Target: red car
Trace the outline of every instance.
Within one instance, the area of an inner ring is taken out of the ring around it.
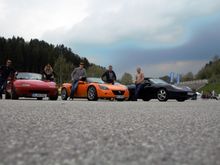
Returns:
[[[57,100],[58,98],[58,90],[57,86],[55,82],[48,81],[44,81],[41,74],[35,73],[23,72],[19,72],[15,77],[14,79],[8,81],[6,88],[5,95],[6,95],[5,98],[8,99],[18,99],[19,97],[23,97],[38,98],[36,99],[41,100],[45,97],[49,97],[50,100]]]

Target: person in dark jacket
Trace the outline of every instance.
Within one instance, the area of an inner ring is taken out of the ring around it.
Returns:
[[[0,99],[2,99],[2,94],[6,86],[8,78],[11,76],[12,77],[14,77],[15,71],[11,66],[12,62],[9,58],[6,62],[6,65],[4,65],[0,66]]]
[[[104,82],[105,80],[105,82],[114,84],[114,82],[115,82],[117,78],[115,72],[111,69],[113,69],[111,65],[109,65],[109,69],[105,72],[103,74],[101,77]]]

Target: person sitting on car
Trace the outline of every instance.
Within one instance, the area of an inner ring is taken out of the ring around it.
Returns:
[[[109,83],[114,84],[114,83],[116,80],[116,75],[114,71],[113,72],[112,68],[113,70],[112,65],[109,65],[109,68],[106,72],[105,71],[101,77],[103,81]]]
[[[54,78],[55,74],[53,70],[53,69],[50,64],[48,64],[44,67],[43,74],[43,79],[50,81],[54,81]]]
[[[87,78],[86,77],[86,71],[84,67],[84,63],[82,62],[81,62],[79,67],[75,68],[71,74],[72,82],[72,86],[70,95],[70,99],[74,100],[73,99],[74,97],[74,93],[78,86],[78,84],[79,80]]]

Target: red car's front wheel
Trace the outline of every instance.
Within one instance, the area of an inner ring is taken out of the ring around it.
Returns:
[[[52,100],[57,100],[58,98],[58,92],[57,90],[57,94],[53,96],[50,96],[49,99]]]
[[[11,93],[11,98],[14,100],[16,100],[20,97],[17,96],[15,88],[13,86]]]

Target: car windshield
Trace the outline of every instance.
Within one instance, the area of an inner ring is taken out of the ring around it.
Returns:
[[[42,80],[42,75],[41,74],[33,73],[28,73],[20,72],[22,73],[18,73],[16,77],[16,79],[20,79],[31,80]]]
[[[149,80],[155,84],[169,84],[163,80],[159,79],[151,79]]]
[[[104,84],[104,81],[100,78],[87,78],[87,82],[91,83],[95,83]]]

